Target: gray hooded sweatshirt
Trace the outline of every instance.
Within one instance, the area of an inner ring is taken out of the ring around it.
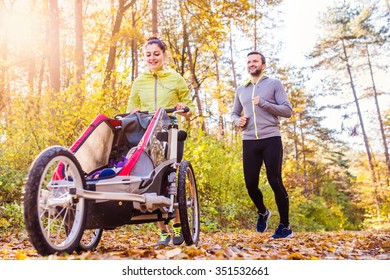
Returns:
[[[264,76],[254,85],[250,80],[242,86],[238,87],[235,96],[233,108],[231,115],[232,120],[238,127],[238,120],[242,115],[249,117],[247,123],[243,129],[243,140],[251,140],[262,139],[277,136],[281,136],[279,128],[279,117],[283,117],[290,118],[292,114],[292,110],[291,105],[288,99],[287,94],[279,80],[274,79]],[[256,96],[261,96],[260,101],[258,105],[254,105],[252,99]]]

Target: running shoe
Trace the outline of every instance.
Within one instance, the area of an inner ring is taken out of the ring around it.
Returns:
[[[271,213],[267,208],[265,214],[258,213],[258,218],[256,228],[258,233],[259,232],[265,232],[267,230],[268,226],[268,221],[271,215]]]
[[[276,239],[281,238],[288,238],[293,236],[293,233],[290,227],[291,226],[285,227],[284,224],[280,223],[275,232],[272,236],[272,238]]]
[[[166,246],[168,245],[171,239],[171,237],[169,233],[164,230],[162,230],[160,234],[159,240],[157,244],[157,245]]]
[[[180,245],[184,242],[184,238],[182,232],[181,225],[179,224],[174,224],[173,227],[173,233],[174,231],[173,238],[173,244],[176,245]]]

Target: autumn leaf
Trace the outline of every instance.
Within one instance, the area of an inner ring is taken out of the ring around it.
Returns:
[[[293,253],[289,255],[288,255],[287,259],[290,260],[301,260],[305,258],[299,253],[293,252],[295,253]]]
[[[18,250],[15,255],[15,258],[18,260],[23,260],[27,258],[27,255],[24,250]]]
[[[102,239],[96,251],[62,256],[53,255],[44,257],[38,255],[36,251],[23,235],[9,235],[1,240],[0,259],[22,260],[29,259],[52,259],[59,260],[70,259],[103,260],[128,259],[141,260],[150,259],[173,260],[274,260],[278,259],[285,260],[337,260],[341,259],[356,260],[361,259],[365,260],[370,259],[390,260],[390,235],[388,231],[352,232],[343,231],[335,232],[294,232],[294,237],[286,239],[272,239],[270,232],[262,233],[246,230],[234,232],[223,232],[201,233],[198,245],[187,246],[184,244],[180,246],[169,245],[165,247],[156,247],[157,235],[154,231],[135,232],[130,228],[123,227],[115,230],[104,231]]]

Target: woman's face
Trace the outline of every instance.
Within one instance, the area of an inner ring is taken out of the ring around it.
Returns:
[[[155,72],[156,72],[163,69],[164,59],[165,61],[165,55],[160,47],[156,44],[150,44],[145,47],[145,59],[150,71]]]

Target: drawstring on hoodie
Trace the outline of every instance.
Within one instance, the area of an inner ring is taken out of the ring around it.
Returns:
[[[162,88],[169,90],[175,90],[175,88],[170,88],[166,86],[163,85],[159,76],[157,73],[153,72],[152,74],[155,80],[154,91],[154,98],[155,110],[157,110],[157,87],[158,83]]]

